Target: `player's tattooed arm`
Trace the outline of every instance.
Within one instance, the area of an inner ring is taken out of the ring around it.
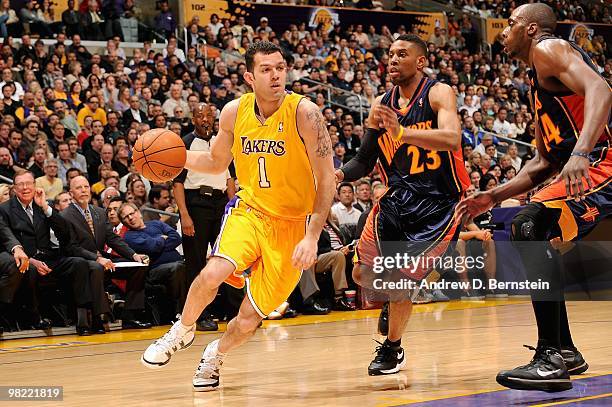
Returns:
[[[326,157],[332,155],[332,149],[331,140],[323,117],[317,105],[310,107],[307,113],[307,120],[311,125],[313,132],[317,135],[316,142],[316,152],[319,157]]]
[[[303,99],[297,110],[297,125],[299,133],[303,140],[311,167],[315,178],[317,187],[316,196],[306,234],[309,239],[318,240],[320,232],[324,225],[335,194],[335,182],[333,161],[332,157],[333,153],[329,134],[323,117],[318,107],[311,101]]]

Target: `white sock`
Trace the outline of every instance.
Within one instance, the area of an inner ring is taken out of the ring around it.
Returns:
[[[182,319],[178,322],[180,322],[179,327],[185,332],[189,331],[190,330],[194,327],[195,324],[188,326],[184,324],[183,323]]]
[[[226,356],[226,353],[224,353],[220,352],[218,347],[219,343],[220,340],[216,340],[212,342],[211,343],[211,351],[217,356],[222,357],[222,358]]]

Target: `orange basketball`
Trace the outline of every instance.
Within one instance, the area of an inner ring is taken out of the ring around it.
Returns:
[[[142,134],[137,140],[134,146],[132,159],[137,171],[150,181],[161,183],[169,181],[175,178],[182,171],[186,161],[186,148],[180,136],[170,130],[164,129],[152,129]]]

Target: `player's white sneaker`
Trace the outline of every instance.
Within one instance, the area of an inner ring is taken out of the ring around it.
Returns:
[[[218,339],[208,344],[203,353],[202,358],[195,372],[193,379],[193,387],[195,391],[210,391],[216,389],[219,385],[219,371],[226,354],[218,352],[218,345],[219,341]]]
[[[173,325],[167,333],[159,339],[154,342],[146,349],[141,358],[141,363],[148,368],[155,369],[165,366],[170,360],[173,354],[180,350],[187,349],[194,341],[195,337],[196,325],[189,327],[185,327],[179,319]]]

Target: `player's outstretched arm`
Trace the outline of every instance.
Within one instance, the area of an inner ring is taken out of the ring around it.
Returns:
[[[305,269],[311,266],[316,259],[318,238],[327,218],[332,203],[335,190],[335,182],[331,141],[324,119],[318,107],[313,103],[305,99],[300,102],[297,111],[297,126],[306,148],[309,159],[316,181],[317,188],[313,211],[306,232],[305,239],[296,246],[293,256],[294,265],[299,268]]]
[[[396,113],[390,108],[386,106],[379,106],[376,110],[383,123],[383,127],[395,138],[401,141],[427,149],[442,151],[454,151],[461,148],[461,128],[456,106],[456,96],[453,90],[446,84],[439,83],[434,85],[429,93],[429,103],[437,114],[438,129],[409,129],[404,127],[399,124]]]
[[[462,219],[472,219],[476,216],[490,209],[498,203],[529,191],[548,179],[557,172],[557,168],[550,163],[542,154],[536,151],[535,157],[528,161],[518,174],[510,181],[489,191],[478,192],[471,196],[466,198],[459,203],[456,208],[456,216]],[[537,126],[536,127],[536,133],[538,133]]]
[[[190,170],[203,173],[218,174],[226,171],[232,160],[232,154],[231,150],[234,138],[233,131],[240,99],[236,99],[226,105],[221,112],[219,122],[219,131],[217,136],[211,146],[210,152],[194,151],[187,151],[187,157],[185,167]]]
[[[378,158],[377,144],[379,135],[384,131],[379,128],[380,119],[376,115],[377,106],[379,106],[383,96],[378,96],[375,100],[370,111],[367,121],[368,125],[365,132],[361,145],[355,156],[340,169],[336,170],[335,176],[337,182],[346,181],[351,182],[366,176],[373,170]]]

